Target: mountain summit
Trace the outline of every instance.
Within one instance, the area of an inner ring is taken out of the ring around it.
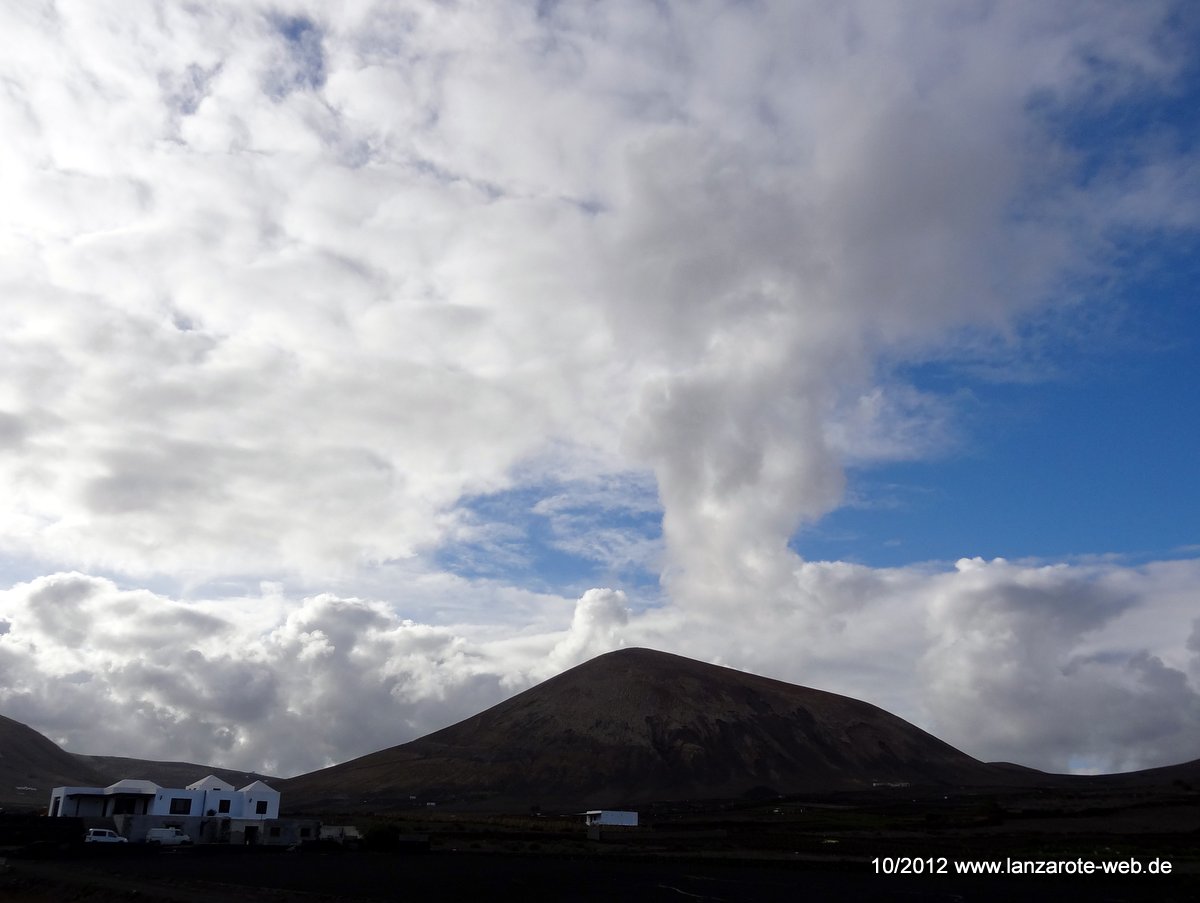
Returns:
[[[768,788],[779,793],[864,788],[878,782],[945,785],[1007,782],[1001,771],[972,758],[888,712],[858,700],[647,649],[629,648],[605,654],[567,671],[481,713],[426,737],[284,782],[281,788],[291,807],[367,805],[380,809],[416,798],[508,805],[594,806],[672,799],[732,797]]]

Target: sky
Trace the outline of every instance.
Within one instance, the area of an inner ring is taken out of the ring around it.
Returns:
[[[0,710],[78,753],[186,760],[290,776],[419,737],[612,648],[645,646],[861,698],[896,713],[974,756],[1057,771],[1130,771],[1200,756],[1200,277],[1200,13],[1187,2],[562,2],[56,2],[0,5]]]

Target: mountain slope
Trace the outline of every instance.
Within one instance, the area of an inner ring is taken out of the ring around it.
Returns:
[[[106,783],[97,771],[28,726],[4,716],[0,716],[0,809],[38,809],[48,805],[51,791],[54,786]]]
[[[273,777],[190,763],[150,761],[126,758],[80,755],[67,752],[48,738],[22,723],[0,714],[0,809],[13,811],[46,808],[52,789],[58,786],[107,786],[124,778],[148,779],[163,786],[181,787],[212,773],[238,787],[261,779],[273,785],[280,780]]]
[[[863,788],[878,782],[906,782],[935,785],[1009,783],[1012,777],[972,758],[897,717],[861,701],[646,649],[625,649],[595,658],[469,719],[415,741],[281,783],[287,809],[329,806],[402,804],[411,794],[423,799],[455,799],[500,805],[593,806],[654,800],[738,796],[762,787],[782,792]]]
[[[74,754],[76,758],[102,776],[101,785],[105,786],[125,778],[135,778],[149,780],[164,787],[184,787],[211,774],[237,787],[241,787],[259,779],[273,786],[279,782],[278,778],[251,772],[250,773],[185,762],[167,762],[118,757]]]

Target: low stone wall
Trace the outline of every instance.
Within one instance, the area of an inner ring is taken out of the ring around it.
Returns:
[[[177,827],[183,831],[197,844],[268,845],[281,845],[288,846],[318,840],[320,832],[320,821],[316,819],[236,819],[224,817],[199,816],[121,815],[112,818],[117,831],[134,843],[145,842],[148,832],[156,827]]]

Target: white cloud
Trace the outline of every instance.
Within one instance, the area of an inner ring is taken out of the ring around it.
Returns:
[[[1138,142],[1117,167],[1093,167],[1061,136],[1061,119],[1166,88],[1185,61],[1157,5],[1094,12],[1087,4],[923,5],[918,13],[873,5],[562,3],[540,16],[530,4],[144,5],[86,2],[3,9],[0,63],[0,297],[0,553],[111,578],[53,575],[11,588],[0,647],[14,711],[63,736],[104,746],[134,719],[163,755],[242,755],[292,769],[390,742],[530,681],[552,651],[558,663],[637,637],[786,676],[822,675],[865,696],[990,737],[968,714],[973,699],[1015,700],[1013,671],[1046,678],[1045,705],[1085,710],[1108,691],[1131,702],[1180,696],[1179,609],[1161,630],[1145,624],[1168,594],[1158,574],[1112,569],[1100,583],[996,566],[952,576],[802,563],[786,545],[796,529],[843,503],[844,464],[932,455],[954,441],[955,398],[925,396],[898,378],[896,363],[959,352],[963,334],[1007,337],[1026,316],[1077,300],[1068,280],[1103,273],[1114,229],[1195,227],[1194,162],[1162,135]],[[574,500],[542,501],[558,549],[612,568],[661,568],[663,606],[592,589],[575,606],[508,585],[439,573],[437,556],[469,540],[522,557],[520,531],[479,521],[470,499],[561,483]],[[1115,734],[1039,734],[1049,707],[1021,730],[988,741],[1046,763],[1074,754],[1111,758]],[[610,523],[582,487],[618,487],[624,511],[641,511],[656,490],[663,535]],[[1139,641],[1125,650],[1079,646],[1061,626],[1074,617],[1088,638],[1119,622]],[[1129,604],[1068,617],[1057,607],[1098,587]],[[1153,735],[1146,757],[1183,749],[1184,720]],[[350,690],[395,714],[404,730],[365,720]],[[884,701],[872,687],[921,661],[927,684],[897,679]],[[262,581],[287,587],[261,597],[203,589]],[[112,733],[96,734],[77,719],[87,705],[107,714]],[[331,735],[306,748],[300,725],[321,717]],[[879,662],[885,638],[908,650],[902,668]],[[932,643],[919,627],[929,618],[959,641]],[[938,682],[942,666],[963,679],[955,689]],[[987,628],[978,658],[961,654]],[[182,659],[141,653],[156,642]]]
[[[629,622],[629,610],[626,595],[622,591],[603,588],[589,590],[577,601],[572,622],[563,639],[556,643],[549,656],[549,666],[556,672],[569,668],[620,645],[620,638]]]

